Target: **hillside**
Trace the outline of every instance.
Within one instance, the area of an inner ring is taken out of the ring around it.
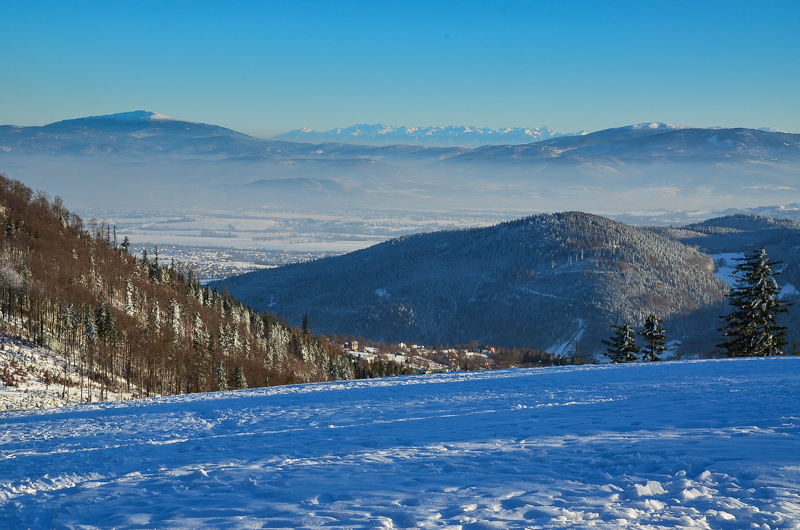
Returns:
[[[58,196],[54,200],[0,174],[0,216],[6,232],[0,237],[0,329],[4,343],[12,336],[53,351],[60,370],[47,376],[62,388],[62,397],[71,402],[103,399],[122,390],[137,397],[209,391],[246,386],[256,387],[291,382],[352,378],[352,362],[310,336],[304,335],[257,313],[231,298],[202,285],[170,264],[159,263],[158,254],[140,259],[128,254],[127,241],[118,241],[111,227],[92,220],[87,223],[67,210]],[[15,386],[14,363],[28,361],[15,359],[6,348],[0,358],[0,384]]]
[[[800,512],[800,419],[800,357],[786,357],[475,372],[295,386],[90,405],[58,410],[0,413],[4,433],[0,440],[0,517],[7,528],[207,528],[382,529],[401,528],[522,529],[691,529],[796,529]]]
[[[584,353],[601,351],[600,339],[608,336],[608,324],[626,320],[640,326],[650,311],[667,320],[718,308],[727,287],[714,274],[714,261],[694,249],[645,229],[636,228],[578,211],[552,215],[539,215],[486,228],[432,233],[401,238],[338,257],[262,271],[226,279],[221,286],[246,303],[260,310],[269,308],[297,325],[307,312],[315,329],[327,333],[345,333],[390,342],[410,341],[431,344],[476,342],[506,346],[513,345],[544,349],[579,340]],[[672,331],[690,337],[699,330],[681,322]]]
[[[789,313],[780,317],[781,324],[788,326],[789,345],[797,348],[796,340],[800,340],[800,309],[796,304],[800,291],[800,257],[797,252],[800,245],[800,224],[793,220],[762,216],[751,214],[738,214],[711,219],[679,228],[652,228],[655,232],[686,244],[694,246],[715,258],[720,277],[728,276],[727,281],[732,283],[735,279],[729,275],[738,263],[735,259],[764,245],[772,261],[782,262],[774,267],[780,273],[776,278],[782,289],[781,296],[787,303],[792,304]]]

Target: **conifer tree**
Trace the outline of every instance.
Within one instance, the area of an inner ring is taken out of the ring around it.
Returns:
[[[234,382],[236,389],[247,389],[248,387],[245,375],[244,367],[240,366],[236,368],[234,375]]]
[[[216,375],[218,386],[220,391],[225,391],[229,389],[228,382],[228,375],[223,361],[220,360],[217,368]]]
[[[659,319],[652,313],[646,319],[644,330],[640,331],[640,336],[646,341],[646,345],[641,351],[641,361],[662,361],[661,356],[666,349],[665,342],[666,336],[664,328],[660,325],[663,321]]]
[[[311,328],[309,318],[307,312],[304,316],[302,323],[302,327],[301,327],[303,334],[308,335],[311,333]]]
[[[778,325],[776,321],[777,313],[788,313],[788,307],[779,297],[780,289],[775,279],[778,273],[772,267],[783,262],[771,262],[763,246],[742,258],[738,258],[739,263],[735,270],[736,282],[729,297],[729,302],[733,309],[731,313],[723,317],[727,324],[719,329],[728,340],[720,345],[729,357],[782,355],[782,349],[786,344],[786,327]]]
[[[638,361],[636,354],[639,352],[639,348],[636,344],[636,334],[633,328],[625,321],[622,326],[612,325],[611,328],[616,330],[613,336],[608,340],[601,341],[608,347],[604,355],[610,359],[612,363],[626,363]]]

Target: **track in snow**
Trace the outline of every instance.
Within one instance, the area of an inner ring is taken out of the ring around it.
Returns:
[[[632,528],[800,528],[800,358],[759,359],[474,372],[307,385],[0,414],[0,519],[6,527],[124,528],[560,528],[565,527]]]

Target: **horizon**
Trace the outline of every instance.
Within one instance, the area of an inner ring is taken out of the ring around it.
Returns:
[[[492,5],[452,3],[381,6],[352,2],[323,5],[301,2],[286,4],[239,3],[235,9],[215,5],[66,3],[43,1],[0,6],[0,43],[11,52],[0,59],[4,73],[3,99],[15,103],[0,109],[0,123],[35,126],[83,116],[105,115],[131,108],[149,108],[188,121],[217,124],[263,139],[306,127],[322,132],[355,124],[386,123],[396,127],[467,125],[483,128],[544,127],[560,132],[595,131],[653,121],[703,128],[720,127],[770,128],[783,131],[800,131],[800,104],[792,91],[800,79],[800,4],[789,2],[758,4],[724,2],[651,4],[628,2],[594,5],[571,2],[550,5],[513,2]]]
[[[617,128],[636,127],[651,125],[662,125],[676,129],[715,129],[742,128],[770,132],[790,134],[800,134],[799,132],[779,130],[769,126],[754,127],[688,126],[681,124],[658,121],[647,121],[627,124],[619,126],[595,130],[584,129],[573,131],[567,131],[557,130],[546,125],[536,126],[503,126],[495,128],[469,124],[454,124],[405,125],[387,124],[384,120],[373,123],[358,123],[321,130],[311,128],[306,126],[281,132],[271,137],[253,137],[265,140],[272,140],[287,134],[297,132],[311,132],[319,134],[326,134],[338,130],[343,130],[361,127],[372,127],[380,125],[394,130],[411,129],[443,129],[451,127],[464,127],[472,129],[489,129],[493,131],[498,131],[519,129],[542,130],[546,129],[553,133],[565,135],[582,135],[591,134]],[[79,116],[38,125],[0,124],[0,126],[27,127],[39,127],[67,121],[86,119],[117,118],[122,116],[142,113],[151,119],[160,120],[170,120],[216,126],[227,128],[236,132],[243,132],[222,124],[198,122],[168,115],[148,109],[138,109],[131,111],[124,111],[101,115]],[[308,142],[308,140],[298,140],[298,142]]]

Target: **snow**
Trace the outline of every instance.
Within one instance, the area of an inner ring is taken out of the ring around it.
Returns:
[[[0,411],[59,407],[78,404],[82,400],[88,400],[90,392],[86,380],[81,390],[79,373],[72,366],[67,375],[74,385],[65,388],[63,384],[65,372],[62,356],[56,356],[51,350],[33,345],[5,335],[0,335]],[[134,398],[136,387],[132,387],[130,392],[124,389],[108,391],[108,401],[130,400]],[[101,394],[100,382],[91,382],[91,401],[98,401]],[[1,374],[7,371],[12,374],[16,384],[10,387]]]
[[[784,357],[455,373],[305,385],[78,406],[69,408],[0,413],[0,519],[3,527],[102,528],[603,528],[800,528],[800,358]]]
[[[798,295],[800,293],[795,286],[789,283],[787,283],[781,287],[781,291],[778,298],[782,299]]]
[[[390,295],[388,291],[384,288],[379,288],[381,289],[376,289],[375,292],[376,296],[377,296],[384,299],[389,299]]]
[[[548,353],[561,356],[574,354],[575,344],[579,342],[587,328],[585,321],[581,318],[576,319],[577,329],[574,333],[571,333],[567,339],[558,341],[545,350]]]
[[[127,122],[165,121],[174,121],[174,118],[155,112],[144,110],[140,110],[134,111],[113,114],[100,116],[91,116],[85,119],[95,120],[100,119]]]
[[[717,269],[715,274],[718,278],[726,283],[732,288],[735,284],[736,280],[734,272],[738,263],[737,259],[744,258],[745,253],[719,253],[715,254],[708,254],[714,260],[717,265]]]
[[[735,287],[736,278],[734,272],[738,263],[736,260],[744,257],[746,253],[719,253],[710,255],[717,264],[717,270],[714,274],[731,287]],[[793,297],[800,294],[796,287],[790,283],[786,283],[781,288],[779,298],[782,299],[789,297]],[[781,272],[782,269],[777,271]]]

